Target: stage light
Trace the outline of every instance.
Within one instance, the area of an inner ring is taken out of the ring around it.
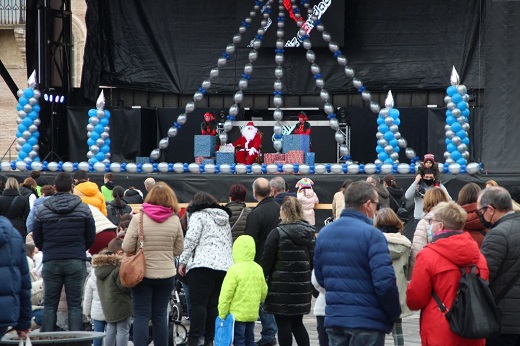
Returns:
[[[219,113],[219,121],[220,123],[224,123],[226,120],[226,112],[224,110],[220,110]]]
[[[350,112],[350,111],[343,107],[339,107],[341,108],[338,108],[338,112],[337,117],[340,124],[347,124],[349,127],[350,125],[352,120],[352,116]]]
[[[49,88],[47,92],[44,93],[44,100],[48,102],[55,103],[64,103],[65,101],[65,96],[60,93],[53,88]]]

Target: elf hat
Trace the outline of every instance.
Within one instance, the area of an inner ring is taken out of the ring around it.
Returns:
[[[313,187],[311,186],[315,183],[310,179],[305,177],[305,178],[300,179],[296,184],[295,187],[299,189],[308,189]]]

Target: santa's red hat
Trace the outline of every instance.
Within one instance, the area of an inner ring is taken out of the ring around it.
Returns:
[[[298,118],[303,118],[306,122],[308,119],[308,118],[305,112],[301,112],[298,114]]]
[[[247,127],[252,126],[250,127],[255,127],[254,123],[251,121],[246,124]]]

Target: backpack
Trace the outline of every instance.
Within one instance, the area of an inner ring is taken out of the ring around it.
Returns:
[[[471,265],[465,268],[458,267],[461,272],[461,276],[457,293],[456,298],[450,310],[448,310],[434,291],[432,291],[433,297],[438,305],[440,310],[448,321],[450,326],[450,330],[460,336],[471,339],[477,339],[486,338],[500,332],[501,326],[501,316],[489,287],[489,283],[481,277],[479,268],[475,265]]]

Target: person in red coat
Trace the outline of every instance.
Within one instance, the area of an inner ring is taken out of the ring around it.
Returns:
[[[255,127],[253,122],[248,122],[246,126],[241,129],[242,136],[232,144],[236,149],[236,162],[244,164],[250,164],[254,163],[259,153],[260,148],[262,140],[257,128]]]
[[[467,215],[466,219],[466,223],[464,227],[464,231],[469,233],[471,236],[477,243],[480,249],[482,244],[484,237],[488,231],[482,224],[477,214],[477,202],[481,189],[477,184],[473,183],[465,184],[459,192],[457,203],[466,211]]]
[[[201,133],[202,135],[206,135],[215,136],[217,133],[217,125],[215,121],[215,117],[213,113],[211,112],[206,112],[204,115],[204,120],[201,124]]]
[[[419,252],[411,280],[408,286],[406,303],[411,310],[421,310],[420,331],[422,345],[437,346],[453,345],[464,346],[485,346],[485,339],[466,339],[450,331],[448,320],[444,317],[432,295],[432,290],[436,293],[447,308],[451,308],[456,297],[461,275],[458,267],[466,267],[473,264],[478,267],[482,278],[489,281],[489,272],[486,260],[480,252],[477,244],[468,233],[463,231],[466,220],[466,212],[454,202],[440,202],[431,212],[433,216],[430,222],[429,232],[434,234],[432,243],[428,244]]]
[[[311,131],[311,126],[308,120],[306,113],[302,112],[301,111],[298,115],[298,119],[299,121],[296,125],[292,132],[292,134],[305,135],[310,135]]]

